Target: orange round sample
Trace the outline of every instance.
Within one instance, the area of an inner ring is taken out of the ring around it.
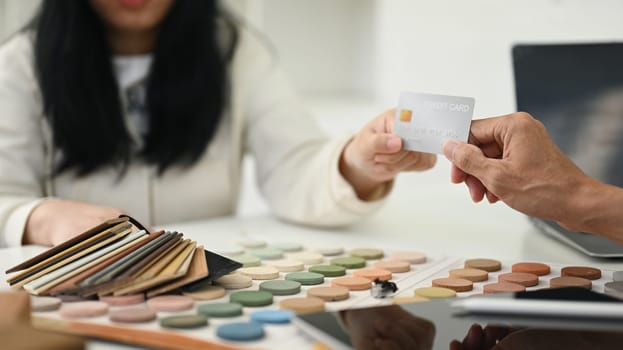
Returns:
[[[342,278],[337,278],[331,281],[332,286],[337,287],[344,287],[350,290],[366,290],[371,288],[372,283],[369,279],[361,277],[340,277]]]
[[[483,286],[483,293],[486,294],[504,293],[517,292],[521,292],[526,290],[525,286],[519,284],[506,282],[500,282],[496,283],[487,284]]]
[[[349,289],[342,287],[316,287],[308,289],[307,293],[308,297],[314,297],[319,298],[325,301],[339,301],[344,300],[349,298]]]
[[[579,266],[570,266],[562,268],[561,272],[561,276],[567,276],[585,278],[585,279],[594,280],[601,278],[602,273],[599,269],[591,267]]]
[[[384,261],[380,261],[374,264],[375,267],[380,269],[384,269],[389,271],[393,273],[401,273],[410,271],[410,263],[406,261],[400,260],[386,260]]]
[[[536,274],[521,272],[512,272],[508,273],[502,274],[498,276],[498,282],[504,282],[513,283],[522,285],[526,287],[536,286],[539,282],[539,278]]]
[[[568,276],[561,277],[557,277],[550,280],[550,288],[576,287],[581,287],[591,289],[593,283],[589,280],[584,278]]]
[[[449,277],[453,278],[464,279],[474,282],[485,281],[488,279],[488,272],[484,270],[477,269],[471,268],[463,268],[461,269],[454,269],[449,271]]]
[[[477,258],[475,259],[469,259],[465,261],[464,266],[466,268],[471,268],[483,270],[489,272],[493,272],[501,270],[501,262],[497,260],[491,259]]]
[[[518,272],[531,273],[540,276],[546,275],[550,273],[550,267],[546,264],[534,262],[522,262],[513,264],[512,268],[512,272]]]
[[[440,278],[432,281],[432,287],[438,287],[450,289],[459,292],[471,291],[473,288],[473,282],[465,279],[455,278]]]
[[[324,302],[322,299],[311,297],[306,297],[302,298],[291,298],[282,300],[279,305],[281,309],[291,310],[299,314],[312,313],[317,312],[321,312],[325,310]]]
[[[357,270],[352,274],[357,277],[362,277],[372,281],[379,279],[379,280],[384,281],[390,280],[392,277],[392,273],[388,270],[376,268],[369,268]]]

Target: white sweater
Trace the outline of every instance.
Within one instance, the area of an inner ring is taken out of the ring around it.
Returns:
[[[319,226],[335,226],[348,224],[368,215],[381,206],[383,201],[365,202],[358,199],[352,188],[339,173],[338,163],[341,152],[348,139],[328,140],[296,98],[270,55],[252,34],[241,30],[239,43],[232,65],[232,89],[231,104],[211,142],[201,158],[191,168],[170,168],[161,176],[157,176],[155,167],[134,158],[124,178],[118,180],[115,168],[104,168],[86,177],[77,178],[69,171],[55,177],[50,175],[59,152],[53,144],[50,127],[42,112],[42,97],[34,74],[31,38],[25,34],[17,35],[0,47],[0,246],[20,246],[26,221],[31,211],[41,201],[51,197],[70,199],[119,208],[126,211],[147,225],[165,225],[169,223],[203,219],[235,213],[239,195],[242,156],[247,150],[254,156],[257,166],[257,182],[273,213],[280,218],[293,222]],[[131,135],[139,135],[138,124],[126,117],[126,123]],[[67,213],[69,219],[75,213]],[[170,135],[177,138],[185,135]]]

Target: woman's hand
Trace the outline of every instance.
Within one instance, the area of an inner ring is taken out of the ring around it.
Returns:
[[[392,134],[395,110],[391,109],[378,116],[362,128],[352,141],[344,148],[340,161],[340,171],[346,180],[352,185],[361,200],[374,200],[378,189],[388,182],[394,179],[397,174],[403,171],[422,171],[432,168],[436,162],[436,155],[427,153],[416,152],[402,149],[402,141],[400,137]]]
[[[117,217],[125,212],[119,209],[95,205],[76,201],[56,199],[50,199],[43,202],[32,211],[27,221],[23,240],[23,244],[57,245],[107,220]]]

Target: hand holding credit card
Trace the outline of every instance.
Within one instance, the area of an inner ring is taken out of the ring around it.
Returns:
[[[443,154],[443,145],[445,141],[452,139],[467,142],[474,108],[475,100],[469,97],[448,96],[407,92],[401,92],[395,116],[394,129],[394,134],[401,137],[403,141],[403,148],[415,151],[431,153]]]

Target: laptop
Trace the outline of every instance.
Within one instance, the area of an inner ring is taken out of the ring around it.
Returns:
[[[517,110],[528,112],[543,123],[558,146],[588,175],[615,186],[623,187],[623,43],[592,43],[588,44],[523,44],[514,46],[512,52]],[[552,236],[590,256],[608,258],[623,258],[623,244],[600,236],[568,231],[553,222],[530,218],[542,231]]]

